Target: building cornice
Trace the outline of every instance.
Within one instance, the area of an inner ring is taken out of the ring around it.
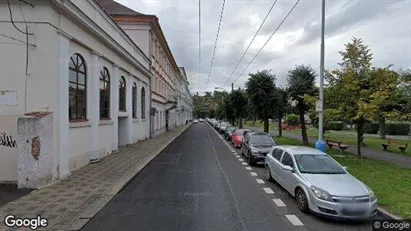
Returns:
[[[172,54],[160,25],[159,22],[158,18],[154,15],[139,15],[134,16],[116,15],[112,15],[114,20],[115,21],[121,23],[145,23],[149,24],[158,39],[159,39],[160,43],[164,49],[163,49],[171,62],[171,64],[173,68],[177,75],[180,71],[178,66]]]
[[[52,2],[54,6],[61,10],[58,12],[72,18],[84,28],[91,34],[101,41],[111,49],[116,51],[121,56],[125,59],[132,63],[140,71],[149,78],[151,78],[152,74],[149,69],[146,67],[124,47],[119,44],[116,40],[98,25],[87,15],[80,9],[71,1],[65,0],[53,0]],[[85,0],[91,5],[100,13],[102,17],[106,19],[109,24],[113,26],[116,31],[121,35],[121,39],[125,39],[128,44],[136,50],[138,55],[142,57],[144,61],[146,61],[151,64],[150,60],[114,21],[100,8],[94,0]],[[70,36],[74,41],[76,38],[64,32],[65,36]],[[60,27],[59,33],[63,33]]]

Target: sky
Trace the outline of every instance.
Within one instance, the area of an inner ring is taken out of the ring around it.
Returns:
[[[206,91],[213,91],[217,88],[231,89],[231,83],[234,82],[234,88],[243,87],[248,78],[248,74],[267,69],[276,76],[276,86],[287,87],[287,73],[297,65],[310,65],[318,74],[320,69],[321,10],[321,0],[301,0],[294,10],[247,69],[246,67],[258,51],[272,34],[293,6],[297,0],[278,0],[263,26],[241,62],[230,79],[228,79],[275,0],[226,0],[217,45],[215,52],[213,64],[210,72],[211,62],[220,16],[223,0],[201,0],[201,43],[199,43],[199,0],[115,0],[139,13],[156,15],[178,66],[184,66],[189,79],[191,92],[202,94]],[[362,38],[373,54],[373,67],[384,67],[394,63],[394,68],[411,68],[411,0],[326,0],[325,47],[325,70],[338,68],[338,64],[341,60],[341,55],[337,52],[344,50],[344,45],[354,37]],[[199,59],[199,48],[201,48],[201,58]]]

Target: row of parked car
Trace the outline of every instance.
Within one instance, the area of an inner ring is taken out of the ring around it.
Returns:
[[[323,216],[340,219],[352,219],[359,220],[370,219],[377,214],[377,199],[375,194],[370,188],[347,172],[347,168],[342,166],[329,155],[316,149],[302,146],[279,145],[275,142],[270,134],[237,127],[225,121],[208,118],[205,120],[237,148],[241,148],[241,154],[245,156],[249,165],[264,166],[265,170],[265,177],[267,181],[275,181],[280,185],[294,197],[295,197],[298,208],[305,213],[311,212]]]

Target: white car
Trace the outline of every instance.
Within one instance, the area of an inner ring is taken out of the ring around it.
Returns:
[[[196,119],[192,122],[197,123],[198,123],[198,120]]]
[[[329,155],[316,149],[299,146],[280,145],[274,147],[267,155],[265,159],[265,177],[268,181],[274,180],[293,196],[295,197],[298,208],[304,212],[310,212],[327,217],[360,220],[366,220],[375,216],[377,212],[377,199],[375,193],[363,183],[347,172],[347,168],[342,166]]]
[[[203,122],[205,121],[201,118],[200,117],[199,122],[203,123],[201,122]]]

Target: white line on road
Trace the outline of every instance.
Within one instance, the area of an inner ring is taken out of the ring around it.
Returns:
[[[238,155],[234,155],[239,158],[241,157]]]
[[[274,194],[274,191],[270,188],[263,188],[264,191],[268,194]]]
[[[258,176],[257,173],[253,172],[249,173],[252,175],[250,176]]]
[[[286,206],[282,200],[280,199],[273,199],[274,203],[279,207],[285,207]]]
[[[252,170],[252,168],[250,167],[244,167],[248,170]]]
[[[303,226],[303,224],[298,218],[296,215],[286,215],[286,216],[291,223],[295,226]]]
[[[238,159],[240,162],[244,162],[244,160],[240,157],[238,157]]]
[[[247,166],[248,164],[244,162],[242,162],[242,165]]]
[[[261,184],[265,184],[265,182],[261,179],[258,178],[256,179],[257,183]]]

